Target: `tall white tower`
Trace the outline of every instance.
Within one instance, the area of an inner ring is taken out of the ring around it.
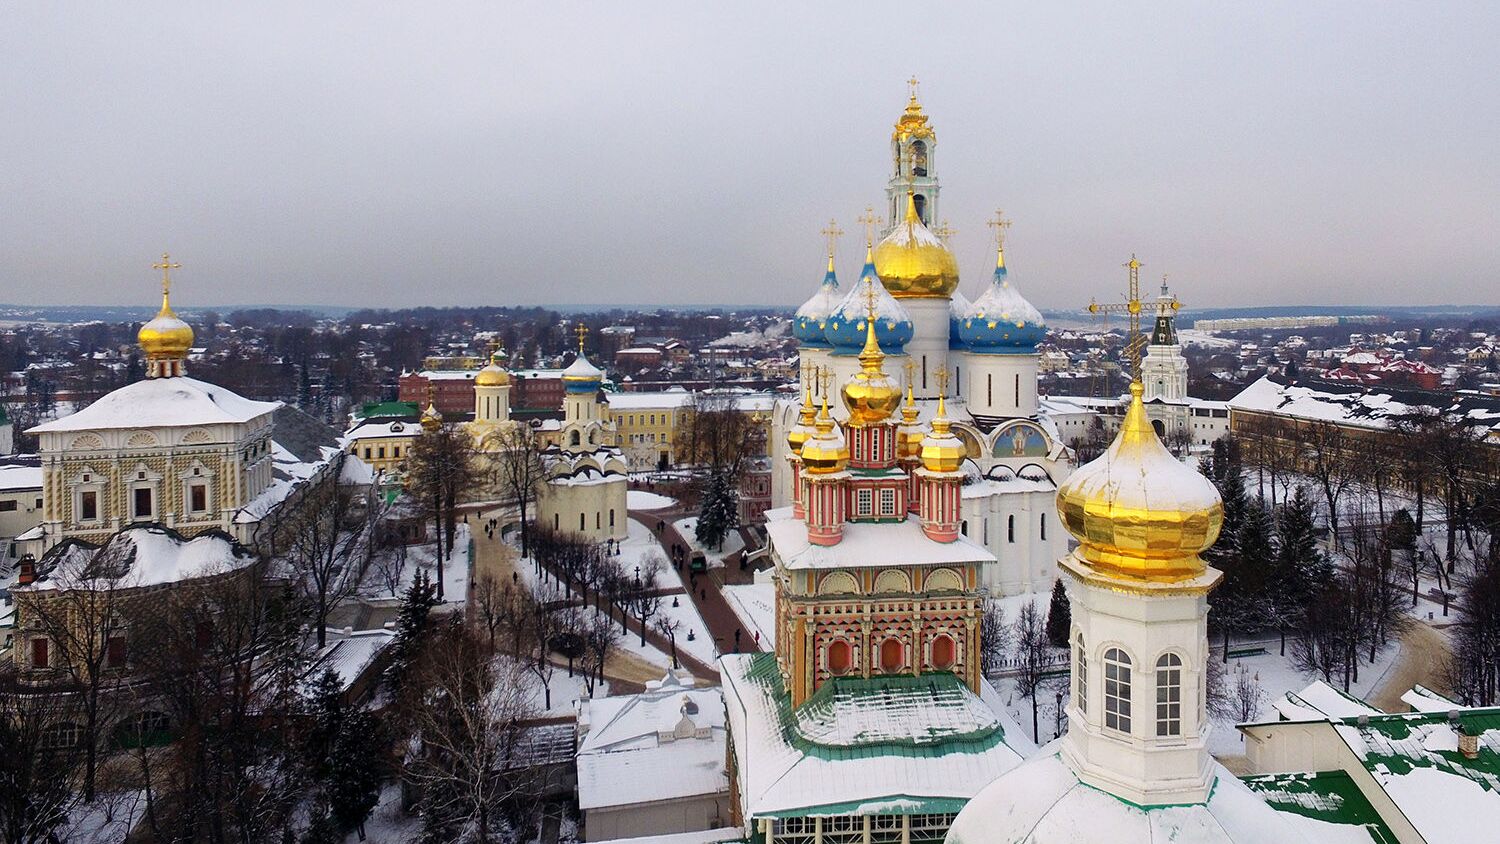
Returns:
[[[1180,305],[1176,297],[1170,294],[1164,276],[1156,306],[1157,313],[1152,335],[1142,362],[1142,378],[1145,402],[1159,400],[1178,402],[1186,399],[1188,369],[1175,328],[1175,314]]]
[[[1142,400],[1142,384],[1131,384],[1131,402],[1118,436],[1104,455],[1075,471],[1057,492],[1063,523],[1081,545],[1061,561],[1072,603],[1072,695],[1062,756],[1082,781],[1142,807],[1207,801],[1214,778],[1214,765],[1207,751],[1206,668],[1210,656],[1207,638],[1207,596],[1221,576],[1198,556],[1215,541],[1222,521],[1222,505],[1216,490],[1202,475],[1172,457],[1151,428]]]

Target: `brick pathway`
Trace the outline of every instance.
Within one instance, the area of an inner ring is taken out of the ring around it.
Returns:
[[[720,569],[711,569],[706,574],[697,576],[693,598],[700,614],[721,653],[736,653],[736,631],[740,634],[738,652],[751,653],[762,650],[750,632],[744,630],[739,619],[721,590]],[[671,546],[675,543],[687,547],[692,547],[675,527],[672,522],[685,516],[680,510],[647,512],[633,511],[629,515],[646,527],[657,537],[669,559]],[[726,566],[738,566],[737,562],[726,562]],[[658,522],[665,522],[659,531]]]

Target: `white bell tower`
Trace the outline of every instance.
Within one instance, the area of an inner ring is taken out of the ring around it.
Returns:
[[[887,188],[887,217],[881,238],[904,219],[907,189],[910,185],[917,213],[923,224],[931,228],[938,226],[938,203],[940,187],[935,168],[935,134],[917,98],[918,80],[914,76],[909,81],[909,102],[894,127],[891,145],[893,167]]]

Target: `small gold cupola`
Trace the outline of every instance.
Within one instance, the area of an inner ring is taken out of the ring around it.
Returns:
[[[931,472],[941,472],[945,473],[958,471],[967,452],[963,443],[952,431],[951,422],[946,415],[945,393],[946,383],[946,372],[939,372],[940,392],[939,401],[936,413],[930,423],[931,431],[922,441],[921,456],[924,468]]]
[[[788,432],[787,437],[788,446],[794,455],[800,455],[805,444],[815,432],[815,424],[816,410],[812,402],[810,385],[807,380],[809,376],[804,374],[803,400],[798,419]]]
[[[844,469],[849,459],[849,451],[846,440],[828,411],[827,395],[825,391],[821,408],[815,420],[815,434],[802,446],[801,457],[804,471],[811,475],[823,475],[836,473]]]
[[[152,268],[162,270],[162,304],[159,313],[139,329],[137,340],[147,360],[146,373],[150,378],[179,376],[185,373],[185,360],[194,340],[194,330],[172,310],[170,302],[171,270],[180,268],[182,264],[172,262],[169,255],[164,253],[159,263],[154,264]]]
[[[875,331],[876,314],[873,281],[866,281],[866,340],[858,357],[862,368],[842,388],[842,400],[849,413],[850,425],[864,427],[885,421],[900,406],[901,390],[883,371],[885,356],[878,344]]]
[[[1137,380],[1130,385],[1131,402],[1117,437],[1103,455],[1074,471],[1058,490],[1056,502],[1065,527],[1080,542],[1079,555],[1094,568],[1111,575],[1161,582],[1172,582],[1197,577],[1206,567],[1199,555],[1215,543],[1224,515],[1220,495],[1208,479],[1173,456],[1160,441],[1148,420],[1142,399],[1143,385]]]

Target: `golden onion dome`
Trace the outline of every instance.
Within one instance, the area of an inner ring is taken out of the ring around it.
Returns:
[[[813,475],[833,474],[843,470],[849,458],[849,451],[845,440],[834,421],[828,414],[827,398],[825,394],[822,407],[815,421],[815,434],[802,446],[801,457],[804,472]]]
[[[489,363],[481,369],[475,379],[475,385],[479,387],[491,387],[508,386],[511,381],[510,376],[501,363],[501,356],[498,350],[494,350],[491,354]]]
[[[914,401],[911,381],[908,380],[905,403],[902,408],[902,421],[898,429],[897,442],[897,454],[899,458],[920,458],[925,434],[919,422],[920,412]]]
[[[914,90],[903,112],[896,122],[893,132],[893,140],[901,141],[914,138],[933,138],[934,134],[928,118],[923,111]]]
[[[842,400],[849,413],[849,424],[860,427],[877,424],[886,420],[899,406],[901,399],[901,389],[884,373],[882,365],[886,355],[880,350],[876,336],[872,292],[866,321],[866,341],[858,357],[862,368],[842,388]]]
[[[194,330],[174,313],[170,305],[168,290],[164,286],[162,304],[159,313],[138,330],[138,343],[149,360],[184,359],[191,348],[194,340]]]
[[[810,388],[805,387],[802,405],[800,409],[798,421],[791,427],[787,435],[787,443],[793,454],[800,455],[805,444],[815,432],[815,410],[812,404]]]
[[[1176,459],[1161,442],[1148,420],[1142,400],[1143,386],[1137,382],[1131,384],[1131,403],[1117,437],[1103,455],[1076,470],[1059,488],[1056,501],[1065,526],[1081,544],[1080,555],[1095,567],[1117,575],[1155,581],[1177,581],[1197,576],[1206,568],[1199,554],[1214,544],[1223,520],[1222,502],[1214,486],[1203,475]]]
[[[946,417],[945,398],[940,396],[937,412],[931,422],[931,432],[922,440],[921,455],[923,465],[928,471],[949,473],[958,471],[966,454],[966,450],[962,442],[952,433],[950,420]]]
[[[913,192],[909,189],[905,218],[895,226],[874,250],[875,272],[892,295],[898,298],[947,298],[957,289],[959,282],[958,265],[953,253],[924,225],[916,213]]]
[[[429,402],[427,407],[422,414],[420,420],[421,427],[425,430],[430,432],[438,429],[442,424],[444,420],[442,414],[438,411],[432,398],[429,398]]]

